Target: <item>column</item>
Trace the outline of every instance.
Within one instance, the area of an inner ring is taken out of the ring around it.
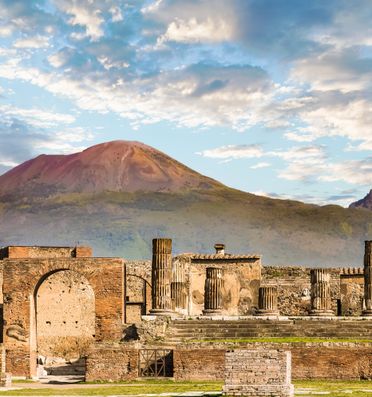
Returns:
[[[259,306],[257,314],[261,316],[268,315],[279,315],[278,308],[277,287],[273,286],[263,286],[259,288],[259,301],[258,299]]]
[[[222,285],[223,281],[222,276],[222,270],[223,269],[219,268],[210,267],[206,269],[206,276],[204,294],[204,306],[203,315],[217,315],[221,314],[222,306]]]
[[[174,311],[178,309],[182,311],[187,309],[187,299],[186,276],[186,268],[185,263],[178,261],[175,262],[177,263],[173,263],[172,280],[171,287],[171,291],[172,307]]]
[[[364,289],[365,309],[363,312],[363,316],[372,316],[372,241],[365,241],[364,269]]]
[[[315,316],[330,316],[335,315],[331,309],[330,277],[330,272],[326,269],[318,269],[311,269],[310,275],[311,279],[311,306],[310,315]]]
[[[153,239],[152,244],[153,251],[152,260],[152,308],[149,313],[156,315],[166,315],[171,313],[171,290],[170,290],[172,271],[172,239],[158,238],[160,239]]]

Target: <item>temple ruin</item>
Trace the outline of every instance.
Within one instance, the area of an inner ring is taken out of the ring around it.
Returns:
[[[94,258],[90,247],[30,247],[12,246],[0,248],[1,350],[2,373],[11,373],[13,377],[35,378],[46,376],[64,363],[78,362],[81,373],[87,380],[127,380],[143,376],[170,377],[177,379],[225,379],[225,360],[230,360],[228,352],[235,349],[245,356],[244,351],[283,351],[291,353],[293,378],[338,379],[371,379],[372,372],[372,241],[365,241],[364,268],[318,268],[265,266],[259,254],[229,254],[222,243],[216,244],[214,254],[189,253],[172,256],[172,239],[158,238],[152,241],[152,261],[136,261],[119,258]],[[307,342],[293,343],[290,338],[311,338]],[[287,342],[277,343],[274,338],[289,338]],[[73,372],[78,370],[71,364],[64,364]],[[278,386],[291,389],[286,382]]]

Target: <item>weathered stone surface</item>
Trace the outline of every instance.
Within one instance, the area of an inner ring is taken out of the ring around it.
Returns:
[[[204,293],[204,306],[203,315],[216,315],[221,314],[222,308],[222,295],[223,281],[223,277],[222,268],[208,267],[206,270],[206,275]]]
[[[171,289],[172,267],[172,239],[153,239],[152,273],[152,306],[151,313],[157,315],[157,314],[162,315],[171,312],[172,307],[171,302]]]
[[[63,258],[38,259],[34,258],[24,259],[6,259],[2,260],[3,270],[4,320],[5,324],[4,335],[4,344],[7,351],[6,360],[6,370],[10,372],[15,376],[32,376],[36,374],[36,354],[37,350],[36,327],[35,294],[47,277],[55,273],[68,270],[79,274],[85,278],[94,291],[95,303],[95,340],[120,340],[122,335],[123,311],[124,295],[123,297],[124,263],[123,259],[107,258]]]
[[[276,286],[263,286],[259,288],[259,296],[258,315],[279,315],[278,309],[278,305],[277,288]]]
[[[177,380],[183,380],[187,381],[194,380],[218,380],[224,378],[225,358],[225,349],[207,349],[205,348],[189,350],[180,348],[179,350],[178,348],[173,352],[174,370],[174,378]]]
[[[311,269],[310,273],[311,285],[311,309],[310,314],[316,316],[331,316],[335,314],[331,309],[331,301],[330,278],[330,272],[326,269],[316,268],[318,269]]]
[[[294,388],[291,382],[291,355],[289,351],[277,350],[265,350],[261,349],[253,350],[245,350],[239,349],[226,352],[225,361],[225,383],[223,389],[224,395],[243,396],[250,396],[254,397],[261,396],[265,396],[290,397],[294,395]]]
[[[364,269],[364,290],[365,310],[363,311],[363,315],[368,316],[372,316],[372,241],[365,241]]]
[[[129,348],[124,344],[111,344],[97,343],[91,348],[86,361],[86,381],[113,381],[132,380],[138,378],[138,350]]]

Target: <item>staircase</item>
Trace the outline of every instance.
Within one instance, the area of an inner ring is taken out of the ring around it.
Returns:
[[[287,319],[272,319],[250,318],[248,319],[227,320],[195,319],[190,320],[176,319],[170,324],[168,336],[170,341],[177,342],[190,340],[195,341],[235,339],[264,338],[275,338],[298,337],[350,339],[357,339],[372,340],[372,319],[327,319],[313,318]]]

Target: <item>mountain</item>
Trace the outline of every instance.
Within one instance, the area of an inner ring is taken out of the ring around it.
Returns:
[[[350,204],[350,208],[358,208],[358,207],[367,209],[372,210],[372,188],[369,193],[362,199]]]
[[[218,187],[220,183],[201,175],[159,151],[140,142],[118,141],[113,141],[91,147],[79,153],[68,155],[41,155],[16,167],[0,177],[0,195],[10,194],[20,190],[38,194],[48,192],[84,192],[94,193],[106,191],[123,192],[145,191],[172,192],[184,189]]]
[[[0,177],[0,241],[3,246],[12,244],[39,245],[61,245],[90,244],[97,256],[119,256],[130,259],[151,258],[151,238],[165,236],[173,238],[175,254],[182,252],[212,252],[214,243],[224,242],[229,253],[262,253],[264,264],[274,264],[318,266],[362,266],[363,241],[372,238],[372,211],[355,208],[348,209],[333,205],[325,206],[310,205],[295,201],[274,199],[254,195],[227,187],[194,171],[155,149],[138,142],[115,141],[91,147],[80,153],[63,156],[43,155],[19,165]]]

